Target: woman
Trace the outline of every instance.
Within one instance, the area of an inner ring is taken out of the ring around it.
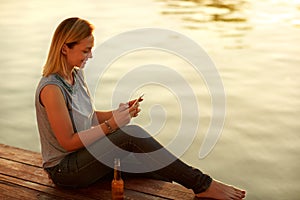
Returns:
[[[115,145],[127,151],[143,153],[152,152],[163,147],[145,131],[137,126],[127,126],[132,117],[136,117],[140,111],[138,102],[134,100],[127,103],[121,103],[118,109],[111,111],[96,111],[93,106],[84,78],[82,69],[88,59],[92,57],[92,50],[94,43],[92,24],[80,18],[70,18],[63,21],[57,28],[54,34],[46,63],[43,70],[43,74],[36,91],[36,112],[41,144],[43,160],[43,166],[55,184],[62,187],[70,187],[74,188],[87,186],[102,178],[113,170],[101,162],[85,148],[88,146],[96,150],[98,157],[111,155],[112,149],[103,149],[107,138]],[[192,189],[197,197],[205,197],[219,199],[241,199],[245,198],[245,192],[214,180],[209,176],[194,168],[187,165],[165,150],[163,155],[166,160],[174,159],[174,162],[147,175],[159,177],[164,180],[175,181],[188,188]],[[140,138],[131,135],[144,135]],[[150,158],[157,163],[161,161]],[[135,134],[126,134],[130,132]]]

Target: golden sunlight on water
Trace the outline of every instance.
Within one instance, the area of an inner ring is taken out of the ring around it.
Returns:
[[[204,79],[197,75],[190,64],[175,55],[150,50],[137,52],[120,58],[109,69],[110,73],[103,76],[96,92],[95,105],[101,109],[109,109],[111,93],[118,79],[135,66],[153,63],[169,66],[177,70],[187,81],[196,92],[200,113],[200,122],[197,136],[181,159],[199,168],[220,180],[245,188],[248,192],[247,199],[282,199],[297,200],[299,195],[300,174],[298,172],[300,148],[299,125],[300,105],[300,56],[300,0],[294,0],[234,0],[137,0],[125,1],[119,0],[109,1],[89,0],[91,1],[78,0],[76,4],[70,0],[62,1],[54,0],[48,1],[30,0],[26,1],[8,0],[1,0],[0,9],[0,93],[0,142],[40,152],[38,133],[36,127],[34,105],[34,93],[47,52],[52,34],[58,23],[66,17],[77,16],[87,19],[95,25],[96,46],[116,34],[133,29],[147,27],[167,28],[181,33],[189,37],[204,48],[215,63],[223,82],[226,94],[226,118],[221,137],[212,152],[203,160],[198,159],[199,151],[211,119],[211,98]],[[165,110],[169,116],[163,133],[156,136],[163,143],[167,143],[172,139],[180,121],[178,114],[180,107],[171,91],[156,86],[140,88],[145,94],[145,100],[142,105],[143,113],[135,122],[147,126],[151,121],[149,114],[151,106],[158,103],[165,106]]]

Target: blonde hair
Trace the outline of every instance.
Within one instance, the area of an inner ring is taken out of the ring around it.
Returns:
[[[74,45],[78,44],[81,40],[87,38],[85,37],[91,36],[94,28],[90,23],[85,20],[78,18],[68,18],[61,22],[55,31],[52,40],[47,59],[43,69],[43,76],[48,76],[54,73],[59,73],[64,76],[67,76],[67,62],[66,58],[62,53],[62,49],[65,43],[69,48],[73,48]]]

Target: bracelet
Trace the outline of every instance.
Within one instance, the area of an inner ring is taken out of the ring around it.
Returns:
[[[115,132],[114,131],[107,120],[104,121],[104,122],[107,127],[109,131],[109,133]]]

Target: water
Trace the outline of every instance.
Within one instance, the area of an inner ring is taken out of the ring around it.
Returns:
[[[300,2],[283,0],[245,1],[219,1],[215,0],[191,1],[152,0],[110,1],[77,1],[75,5],[72,1],[45,1],[31,0],[27,1],[1,0],[0,9],[0,64],[0,92],[0,142],[19,147],[40,152],[38,133],[36,127],[34,105],[34,93],[46,56],[52,34],[59,22],[67,17],[77,16],[90,20],[95,26],[96,46],[113,35],[132,29],[144,27],[158,27],[171,29],[187,35],[201,45],[213,59],[222,78],[226,93],[226,119],[221,138],[211,153],[203,160],[198,160],[198,153],[211,117],[210,98],[203,81],[190,70],[190,66],[174,55],[155,51],[141,52],[123,57],[113,64],[111,72],[104,76],[96,94],[96,108],[108,109],[110,105],[109,97],[117,79],[131,66],[152,62],[177,67],[193,87],[204,88],[197,95],[201,112],[201,124],[198,135],[182,158],[185,162],[200,168],[217,179],[245,188],[248,192],[248,199],[298,199],[300,182],[299,164],[300,142],[299,130],[300,126],[298,122],[300,110],[300,70],[299,66],[300,38]],[[169,127],[176,127],[179,123],[176,111],[171,110],[179,107],[176,102],[167,102],[173,96],[162,88],[157,88],[154,93],[152,88],[142,88],[146,98],[143,107],[142,120],[136,121],[146,126],[150,120],[147,112],[153,102],[159,102],[166,106],[169,117],[166,123]],[[167,143],[172,136],[173,128],[156,137],[163,143]]]

